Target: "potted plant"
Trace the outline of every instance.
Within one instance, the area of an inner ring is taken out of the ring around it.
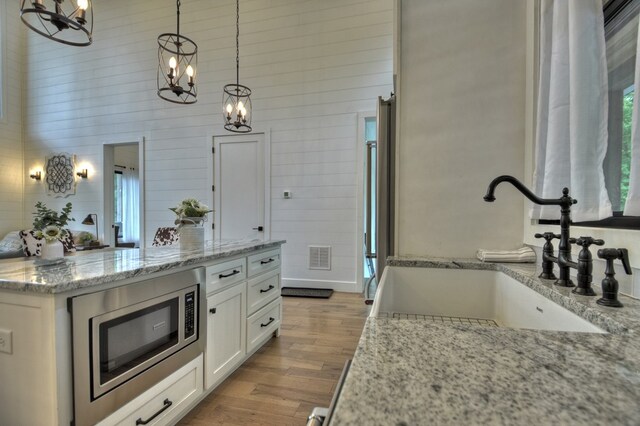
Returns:
[[[71,202],[67,203],[60,213],[49,208],[43,202],[37,202],[35,206],[37,211],[32,214],[34,215],[33,228],[36,237],[45,240],[41,250],[41,258],[49,260],[64,257],[64,248],[61,239],[67,236],[68,232],[65,228],[69,221],[76,221],[70,215],[72,208]]]
[[[204,230],[203,225],[207,218],[207,213],[213,212],[208,206],[193,198],[188,198],[181,201],[176,207],[170,208],[177,216],[175,221],[180,237],[180,247],[183,249],[199,249],[203,248],[204,240]]]

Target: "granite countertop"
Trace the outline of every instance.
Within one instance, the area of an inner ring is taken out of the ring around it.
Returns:
[[[181,250],[179,245],[138,249],[93,250],[66,256],[56,263],[42,261],[38,258],[19,258],[0,261],[0,289],[36,293],[59,293],[146,275],[178,267],[196,265],[228,257],[246,254],[254,251],[278,247],[286,241],[282,240],[260,241],[235,240],[237,241],[207,242],[202,250]]]
[[[351,425],[502,424],[515,425],[544,424],[640,424],[640,324],[640,301],[624,296],[619,296],[625,307],[621,309],[601,307],[595,303],[596,297],[576,296],[567,289],[554,286],[552,281],[538,279],[536,267],[531,264],[494,264],[465,259],[389,258],[388,265],[401,266],[497,270],[508,274],[547,297],[607,330],[611,334],[600,334],[510,329],[469,325],[448,325],[416,320],[381,318],[368,318],[332,418],[331,425]]]

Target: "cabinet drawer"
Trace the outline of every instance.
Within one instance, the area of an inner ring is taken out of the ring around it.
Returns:
[[[255,278],[250,279],[248,282],[247,307],[247,313],[250,315],[280,295],[280,270],[278,269]]]
[[[236,259],[224,262],[213,265],[206,268],[206,272],[207,294],[220,290],[230,285],[243,280],[246,278],[246,263],[245,258]]]
[[[277,329],[280,325],[281,321],[281,297],[279,297],[251,316],[247,320],[247,353],[251,352],[265,340],[267,336]]]
[[[280,249],[277,249],[253,255],[248,257],[248,275],[249,277],[257,275],[261,273],[275,268],[280,266],[281,262]]]
[[[147,425],[166,425],[175,423],[176,417],[181,414],[183,410],[199,397],[203,390],[203,356],[199,355],[196,359],[187,364],[153,387],[145,392],[99,423],[103,426],[110,425],[135,425],[142,421],[148,421]]]

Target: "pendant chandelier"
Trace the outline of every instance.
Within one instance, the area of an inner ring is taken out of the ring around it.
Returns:
[[[31,29],[47,38],[65,44],[75,46],[87,46],[92,43],[93,15],[92,0],[22,0],[20,11],[21,20]]]
[[[197,92],[195,82],[195,74],[197,66],[197,44],[180,33],[180,0],[177,0],[177,33],[163,33],[158,36],[158,63],[157,78],[158,96],[167,101],[180,104],[194,104],[197,100]]]
[[[236,25],[236,83],[224,85],[223,104],[224,128],[229,131],[237,133],[246,133],[251,132],[251,90],[247,87],[239,83],[239,0],[236,0],[236,10],[237,14]]]

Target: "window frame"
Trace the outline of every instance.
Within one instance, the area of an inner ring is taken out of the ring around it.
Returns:
[[[613,216],[597,221],[577,222],[573,222],[572,225],[594,228],[610,228],[619,229],[640,230],[640,216],[625,216],[620,212],[614,212]],[[610,0],[604,4],[603,8],[604,16],[604,24],[605,26],[624,11],[625,8],[631,4],[634,0]],[[555,225],[559,224],[559,220],[539,220],[538,223],[542,225],[550,224]],[[640,90],[635,94],[640,96]]]
[[[0,1],[0,124],[3,124],[7,122],[7,114],[6,112],[7,108],[6,104],[7,94],[7,28],[6,12],[7,10],[6,1]]]

